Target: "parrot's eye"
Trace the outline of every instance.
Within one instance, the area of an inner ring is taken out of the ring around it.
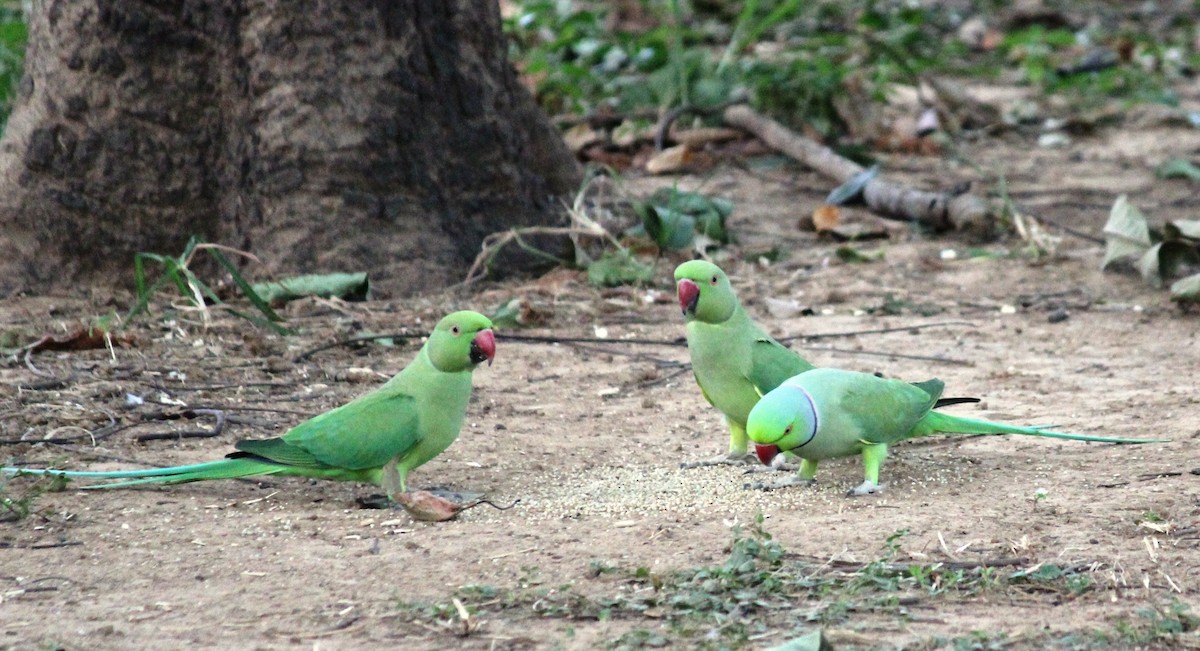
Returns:
[[[461,331],[459,326],[455,325],[451,327],[451,332],[453,335],[457,336],[459,335]]]
[[[718,283],[718,277],[715,275],[711,277],[710,282],[711,285],[716,286]]]
[[[789,435],[792,431],[793,429],[793,425],[789,425],[785,428],[784,432],[784,436],[785,436]]]

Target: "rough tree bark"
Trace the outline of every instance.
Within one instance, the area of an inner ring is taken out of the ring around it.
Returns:
[[[35,0],[29,20],[30,42],[17,104],[0,145],[0,297],[16,291],[42,291],[82,279],[119,281],[129,275],[134,251],[177,254],[191,234],[256,253],[271,274],[368,269],[377,285],[392,293],[409,293],[459,280],[486,234],[518,224],[547,224],[557,219],[557,197],[575,190],[579,169],[508,63],[496,2],[475,0],[172,0]]]

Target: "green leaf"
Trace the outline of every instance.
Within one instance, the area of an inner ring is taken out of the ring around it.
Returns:
[[[860,251],[850,246],[841,246],[836,249],[835,253],[839,259],[849,264],[860,263],[867,263],[884,259],[884,253],[882,249],[872,252],[866,252]]]
[[[1171,300],[1181,303],[1195,303],[1200,302],[1200,274],[1195,274],[1183,278],[1174,282],[1170,288]]]
[[[1139,260],[1137,264],[1138,269],[1143,278],[1151,285],[1156,288],[1162,288],[1164,280],[1173,276],[1186,264],[1200,262],[1200,253],[1190,244],[1178,240],[1161,242],[1152,246]]]
[[[678,250],[688,248],[696,233],[696,219],[687,214],[666,208],[658,208],[651,211],[657,218],[654,229],[647,225],[647,231],[651,233],[658,244],[663,248],[671,250]]]
[[[1170,240],[1185,239],[1200,240],[1200,220],[1176,220],[1164,224],[1164,239]]]
[[[1152,244],[1146,219],[1140,210],[1128,202],[1127,196],[1123,194],[1116,201],[1111,209],[1109,218],[1103,230],[1106,242],[1106,254],[1101,268],[1105,269],[1113,262],[1130,257],[1143,257]]]
[[[1159,166],[1156,170],[1156,175],[1160,178],[1164,179],[1181,178],[1193,181],[1200,181],[1200,167],[1185,159],[1172,159]]]
[[[504,301],[494,312],[489,318],[497,329],[503,329],[516,328],[520,326],[519,318],[520,314],[521,299],[517,298],[512,298]]]
[[[826,199],[826,204],[837,205],[849,205],[860,198],[867,184],[879,174],[880,167],[877,163],[857,174],[847,181],[830,192]]]
[[[588,281],[593,285],[609,287],[640,282],[648,282],[653,279],[653,267],[641,263],[634,259],[626,249],[614,252],[606,252],[597,260],[590,265],[587,271]]]
[[[647,201],[635,204],[634,209],[642,221],[641,225],[625,232],[630,235],[639,235],[643,231],[664,250],[682,250],[691,247],[697,233],[718,243],[726,244],[729,240],[724,221],[732,213],[733,205],[728,200],[711,198],[698,193],[679,191],[673,188],[662,188],[654,193]]]
[[[770,647],[763,651],[833,651],[832,645],[826,641],[821,630],[818,629],[802,636],[788,641],[776,646]]]
[[[229,273],[239,289],[256,308],[272,321],[283,321],[270,307],[268,303],[254,287],[252,287],[232,262],[218,249],[210,249],[211,254],[224,269]]]
[[[299,276],[272,282],[255,283],[252,288],[266,303],[273,303],[292,300],[307,296],[316,296],[324,298],[337,297],[352,301],[368,300],[370,293],[370,286],[366,271],[358,273],[337,273]]]

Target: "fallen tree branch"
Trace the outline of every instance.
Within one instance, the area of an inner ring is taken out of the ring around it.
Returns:
[[[987,202],[970,194],[956,195],[918,190],[875,178],[865,184],[863,197],[869,209],[885,217],[919,223],[937,230],[957,230],[986,236],[992,230],[996,210]],[[841,156],[829,148],[794,132],[743,104],[727,108],[722,115],[725,123],[748,131],[773,148],[793,158],[821,174],[842,184],[864,171],[862,166]]]

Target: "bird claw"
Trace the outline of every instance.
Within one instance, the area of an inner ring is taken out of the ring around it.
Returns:
[[[742,465],[757,464],[757,459],[754,455],[746,453],[742,454],[736,454],[730,453],[709,459],[687,462],[682,462],[679,467],[682,469],[688,469],[711,466],[726,465],[738,466]]]
[[[864,481],[863,483],[847,492],[845,496],[849,497],[864,496],[877,493],[882,491],[884,487],[884,484],[879,484],[869,481]]]
[[[356,502],[361,509],[380,509],[397,508],[397,504],[386,495],[382,494],[373,494],[365,496],[360,496],[356,497]]]
[[[790,478],[776,482],[767,483],[761,482],[747,483],[743,485],[743,489],[748,490],[752,490],[769,491],[796,486],[812,486],[816,484],[816,479],[803,479],[797,476],[792,476]]]
[[[744,469],[743,474],[747,474],[782,471],[787,472],[793,472],[799,469],[798,464],[792,464],[787,462],[783,455],[777,455],[769,465],[758,464]]]

